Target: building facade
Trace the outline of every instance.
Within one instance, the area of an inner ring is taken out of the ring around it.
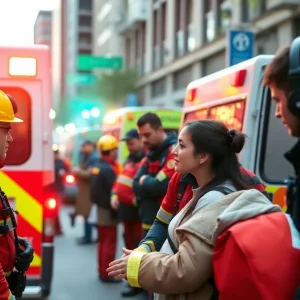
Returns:
[[[82,87],[78,83],[77,74],[88,73],[91,71],[82,71],[77,69],[77,63],[78,55],[83,54],[92,54],[92,0],[55,0],[55,4],[52,12],[53,16],[52,29],[52,68],[53,90],[53,95],[54,107],[58,107],[63,101],[68,101],[77,97]]]
[[[93,43],[93,51],[94,55],[111,57],[109,56],[124,56],[124,39],[119,34],[118,29],[118,23],[120,16],[124,10],[124,4],[123,0],[94,0],[93,21],[93,34],[94,38]]]
[[[157,0],[128,0],[123,2],[124,10],[119,16],[120,21],[118,26],[119,32],[123,37],[125,45],[125,61],[127,66],[136,68],[141,78],[139,84],[139,98],[143,100],[143,104],[166,105],[182,105],[184,99],[186,86],[190,81],[210,74],[226,67],[226,56],[227,42],[226,33],[229,28],[253,30],[256,36],[255,47],[256,54],[274,54],[278,48],[290,44],[295,37],[300,34],[300,5],[298,0]]]
[[[52,12],[50,11],[39,11],[34,26],[34,42],[35,44],[39,44],[48,45],[51,49],[51,42],[52,38],[51,34],[52,30]]]

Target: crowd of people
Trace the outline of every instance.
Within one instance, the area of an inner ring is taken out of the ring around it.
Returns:
[[[269,200],[263,184],[256,175],[239,163],[237,154],[241,152],[247,139],[243,133],[227,128],[223,123],[212,120],[201,120],[183,124],[178,136],[174,133],[166,133],[158,116],[150,111],[138,119],[136,129],[131,130],[119,141],[112,135],[103,135],[94,147],[90,142],[83,144],[85,156],[81,166],[75,169],[79,190],[76,213],[85,217],[85,236],[80,240],[81,244],[91,243],[92,224],[88,222],[92,206],[97,208],[98,250],[98,272],[100,281],[108,283],[119,283],[125,278],[128,282],[128,289],[121,293],[123,297],[130,297],[143,292],[149,299],[164,300],[189,299],[252,299],[277,300],[300,299],[300,295],[295,296],[300,282],[299,266],[300,262],[299,207],[299,178],[288,192],[288,215]],[[272,96],[277,105],[275,117],[280,117],[292,136],[300,137],[300,113],[290,103],[294,91],[288,76],[289,64],[289,47],[278,53],[265,71],[264,84],[270,88]],[[117,239],[117,224],[123,222],[124,240],[123,257],[115,259]],[[287,155],[298,175],[300,164],[299,142]],[[124,164],[120,166],[117,160],[119,143],[126,142],[129,154]]]

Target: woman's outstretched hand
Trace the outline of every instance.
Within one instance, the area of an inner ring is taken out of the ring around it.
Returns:
[[[124,253],[122,257],[119,259],[114,261],[109,264],[109,268],[107,269],[108,275],[116,278],[117,279],[126,279],[127,267],[129,255],[133,252],[133,250],[129,250],[125,248],[122,248],[123,253]]]

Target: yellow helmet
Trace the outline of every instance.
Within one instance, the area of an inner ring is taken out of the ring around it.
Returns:
[[[24,121],[20,119],[15,117],[15,113],[17,112],[17,108],[16,104],[14,100],[11,96],[6,94],[1,90],[0,91],[0,122],[14,123],[17,122],[22,122]]]
[[[118,141],[114,136],[110,135],[104,135],[98,140],[97,145],[98,152],[99,151],[109,151],[118,148]]]

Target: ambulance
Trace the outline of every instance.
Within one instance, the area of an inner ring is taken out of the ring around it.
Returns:
[[[52,104],[52,98],[50,54],[48,46],[35,46],[28,47],[0,47],[0,90],[13,96],[17,103],[18,107],[17,117],[21,118],[25,122],[12,124],[11,134],[14,139],[10,146],[5,162],[5,166],[0,172],[0,184],[11,204],[18,213],[16,217],[18,225],[17,230],[19,236],[27,238],[33,245],[35,251],[34,259],[27,273],[27,286],[23,297],[45,297],[50,294],[52,277],[54,248],[55,220],[57,213],[57,204],[53,190],[54,172],[54,164],[52,148],[52,124],[49,114]]]
[[[288,135],[287,131],[282,124],[281,120],[274,118],[275,108],[275,103],[272,101],[269,89],[262,84],[264,72],[267,65],[274,56],[268,55],[262,55],[194,81],[190,83],[187,87],[183,110],[182,123],[189,121],[205,119],[212,119],[224,122],[230,128],[234,128],[244,132],[247,136],[247,140],[244,148],[239,157],[243,166],[255,172],[258,177],[262,180],[267,187],[267,191],[273,202],[279,205],[285,210],[286,208],[286,198],[285,200],[287,178],[293,176],[294,171],[291,165],[284,157],[284,153],[288,151],[296,143],[296,139]]]
[[[104,116],[102,126],[102,134],[110,134],[114,136],[119,140],[127,133],[130,129],[137,128],[136,124],[139,118],[143,115],[148,112],[156,113],[160,118],[162,122],[163,127],[166,132],[173,131],[177,133],[179,128],[182,112],[182,108],[170,107],[159,107],[144,106],[140,107],[127,107],[116,110],[109,113]],[[128,152],[125,143],[121,143],[119,148],[119,152],[118,156],[121,163],[125,163],[124,162],[128,155]]]

